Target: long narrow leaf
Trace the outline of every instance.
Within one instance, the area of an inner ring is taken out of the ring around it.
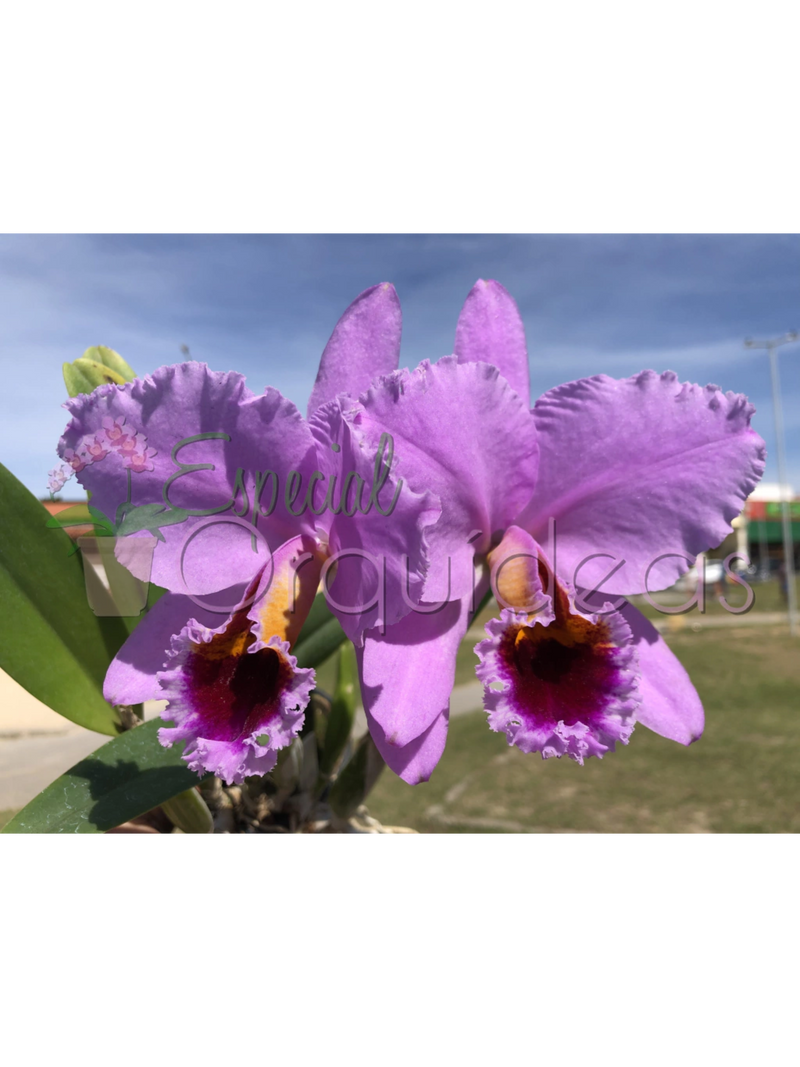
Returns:
[[[159,744],[156,731],[164,723],[154,720],[129,731],[102,746],[49,785],[3,828],[2,833],[101,833],[138,816],[198,784],[198,777],[181,759],[183,744],[177,744],[168,750]]]
[[[127,732],[104,745],[52,783],[7,824],[2,833],[96,833],[103,832],[170,800],[198,783],[197,776],[189,770],[181,758],[183,745],[177,744],[168,750],[158,743],[157,732],[161,722],[154,720]],[[316,667],[330,656],[347,639],[337,621],[332,616],[293,650],[302,666]],[[154,587],[156,596],[161,591]]]
[[[85,727],[114,736],[119,730],[118,716],[102,697],[102,684],[110,660],[126,638],[131,628],[120,618],[95,616],[87,601],[80,553],[70,554],[72,543],[62,529],[47,529],[47,513],[39,501],[0,464],[0,660],[0,666],[34,696],[65,717]]]
[[[296,657],[299,666],[306,668],[319,666],[333,654],[347,638],[336,618],[332,617],[323,623],[317,630],[304,639],[302,631],[299,640],[292,651]]]

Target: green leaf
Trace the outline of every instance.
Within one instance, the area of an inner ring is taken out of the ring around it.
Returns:
[[[159,720],[153,720],[123,734],[102,746],[49,785],[3,828],[2,833],[102,833],[168,801],[198,784],[198,777],[181,758],[183,746],[180,742],[167,750],[157,740],[157,729],[164,724]]]
[[[131,630],[121,618],[95,616],[88,604],[80,553],[69,556],[72,544],[64,530],[47,528],[48,515],[40,502],[0,463],[0,666],[28,691],[52,709],[84,727],[114,736],[120,728],[118,716],[102,696],[102,684],[109,663]]]
[[[320,592],[316,596],[312,604],[305,622],[297,638],[296,645],[304,642],[310,635],[314,633],[325,623],[334,618],[333,613],[331,612],[324,593]]]
[[[360,739],[352,758],[345,766],[332,785],[329,796],[329,804],[334,813],[342,819],[349,819],[362,803],[373,787],[385,765],[369,733]]]
[[[319,762],[320,773],[327,776],[331,774],[349,739],[355,719],[358,694],[358,677],[355,650],[350,642],[340,645],[337,681],[331,703],[331,709],[324,727],[324,737],[321,741],[321,752]]]
[[[123,358],[114,350],[106,346],[100,345],[87,348],[83,354],[82,359],[98,363],[112,370],[126,382],[131,381],[136,377],[135,373]]]
[[[323,623],[318,629],[304,638],[305,631],[301,631],[298,640],[291,653],[297,658],[298,666],[306,668],[316,668],[331,656],[347,638],[336,618],[332,616],[329,620]]]

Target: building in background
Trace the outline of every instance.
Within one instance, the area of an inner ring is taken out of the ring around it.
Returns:
[[[740,521],[744,522],[748,553],[752,564],[757,565],[759,575],[765,578],[779,570],[784,558],[782,522],[782,500],[788,500],[790,508],[795,567],[797,572],[800,561],[800,497],[795,495],[791,486],[774,483],[761,483],[748,499]]]
[[[718,584],[722,574],[722,563],[732,552],[749,560],[749,568],[737,559],[732,561],[731,570],[736,573],[747,571],[751,579],[764,580],[779,575],[784,558],[781,504],[783,499],[788,499],[790,504],[796,573],[800,571],[800,498],[794,494],[791,486],[781,486],[776,483],[762,483],[748,498],[742,513],[732,521],[733,531],[719,546],[699,555],[694,566],[677,582],[677,589],[695,589],[699,571],[703,572],[707,586]]]

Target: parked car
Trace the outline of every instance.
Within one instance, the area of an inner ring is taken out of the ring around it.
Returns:
[[[722,560],[711,559],[706,561],[704,571],[704,580],[706,585],[713,585],[723,580],[724,576],[724,566]]]
[[[706,559],[703,570],[705,586],[714,585],[723,580],[724,576],[724,565],[722,560],[714,559]],[[694,564],[675,584],[676,589],[683,592],[691,592],[697,588],[698,574],[697,568]]]

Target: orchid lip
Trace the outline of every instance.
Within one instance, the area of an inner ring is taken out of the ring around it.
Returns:
[[[500,603],[508,603],[502,593],[519,606],[508,605],[485,629],[489,637],[475,649],[482,662],[477,674],[485,686],[485,705],[492,730],[506,732],[510,743],[525,752],[540,751],[544,758],[567,755],[581,765],[590,754],[601,758],[619,742],[626,744],[634,727],[638,705],[638,663],[629,626],[618,612],[604,610],[603,615],[583,614],[576,605],[576,592],[556,578],[540,548],[524,531],[512,526],[491,559],[495,592]],[[530,599],[540,602],[534,615],[530,610]]]
[[[585,757],[613,751],[616,742],[627,743],[634,725],[638,703],[638,671],[629,627],[617,613],[601,618],[576,612],[565,604],[564,590],[559,588],[555,613],[535,622],[526,614],[504,609],[499,619],[486,624],[489,637],[475,648],[482,662],[477,674],[485,683],[485,701],[491,729],[505,732],[510,743],[526,752],[540,751],[544,758],[566,755],[582,765]]]
[[[212,772],[233,785],[249,775],[262,775],[274,768],[278,750],[290,744],[301,728],[315,678],[313,670],[298,668],[288,642],[273,634],[267,641],[261,640],[261,623],[247,614],[247,604],[262,575],[249,586],[242,605],[221,626],[213,630],[191,620],[172,641],[171,664],[156,676],[168,704],[161,718],[174,721],[176,727],[159,731],[159,741],[167,746],[180,739],[187,742],[183,757],[197,773]]]

